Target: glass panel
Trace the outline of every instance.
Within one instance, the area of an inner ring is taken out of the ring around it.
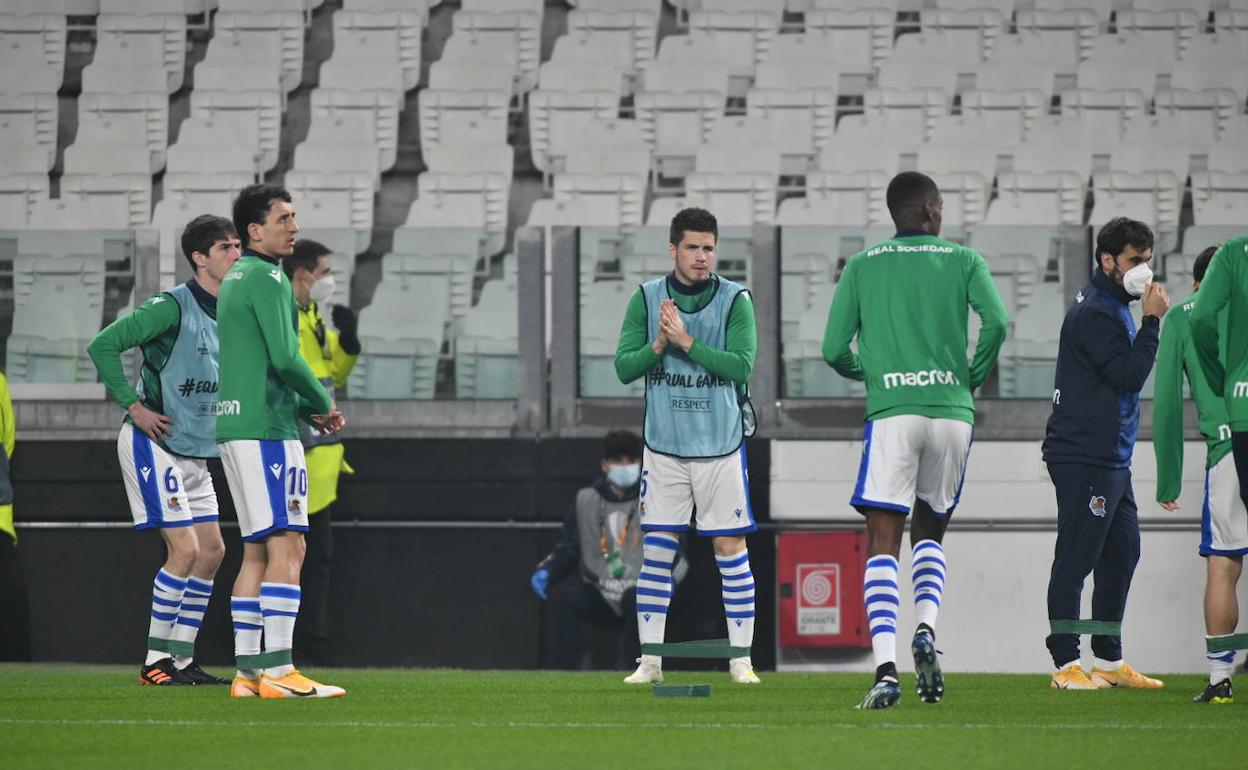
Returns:
[[[0,232],[0,305],[11,330],[5,341],[4,359],[7,378],[14,383],[96,383],[96,371],[85,349],[94,335],[133,303],[135,264],[135,240],[132,232],[117,230],[25,230]]]
[[[349,398],[388,399],[512,399],[517,397],[518,303],[515,255],[504,252],[504,240],[499,232],[480,228],[401,227],[394,231],[391,251],[381,255],[365,251],[352,263],[355,281],[350,295],[359,309],[360,338],[364,351],[349,380],[347,391]],[[304,230],[300,236],[318,238],[328,231]],[[340,288],[346,283],[340,278],[347,264],[335,262]]]
[[[669,228],[665,226],[629,226],[625,227],[580,227],[580,357],[579,364],[580,396],[585,397],[643,397],[644,378],[625,385],[619,382],[614,363],[621,326],[629,300],[640,284],[671,272],[674,262],[668,252]],[[752,228],[747,227],[725,227],[720,230],[715,271],[727,278],[751,285]]]
[[[948,228],[941,237],[976,248],[985,258],[1011,320],[996,368],[979,394],[988,397],[1049,398],[1052,393],[1059,335],[1067,300],[1063,290],[1062,227],[978,225],[964,228]],[[892,226],[853,227],[831,226],[784,226],[780,228],[782,392],[788,398],[829,398],[866,397],[864,384],[839,377],[823,360],[822,343],[830,305],[846,261],[868,246],[892,236]],[[968,309],[968,357],[973,354],[980,327],[978,317]]]

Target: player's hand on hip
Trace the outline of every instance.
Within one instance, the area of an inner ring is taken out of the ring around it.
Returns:
[[[550,576],[549,570],[543,569],[539,569],[533,573],[530,579],[530,584],[533,591],[540,599],[545,600],[549,597],[547,592]]]
[[[1172,501],[1160,503],[1161,508],[1169,512],[1172,512],[1176,510],[1180,509],[1180,505],[1177,501]]]
[[[166,439],[172,436],[172,428],[174,421],[168,416],[149,409],[139,402],[135,402],[127,409],[135,426],[151,439],[158,441]]]
[[[1143,314],[1156,316],[1160,319],[1170,309],[1170,301],[1164,287],[1159,283],[1151,281],[1146,288],[1141,302]]]

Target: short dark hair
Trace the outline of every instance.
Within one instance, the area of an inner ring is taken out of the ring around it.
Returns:
[[[301,267],[310,273],[314,271],[321,256],[332,254],[332,250],[319,242],[308,239],[298,239],[295,244],[293,252],[290,256],[283,258],[282,267],[287,276],[293,281],[295,271]]]
[[[892,218],[896,221],[907,210],[939,196],[939,188],[931,177],[916,171],[906,171],[897,174],[889,183],[886,194],[886,204]]]
[[[1096,259],[1099,266],[1100,254],[1107,253],[1115,257],[1119,256],[1129,245],[1141,252],[1152,249],[1154,245],[1154,235],[1150,228],[1142,222],[1125,217],[1119,217],[1111,220],[1101,228],[1097,235],[1096,244]]]
[[[642,455],[643,442],[637,434],[627,430],[612,430],[606,434],[603,447],[603,459],[612,459],[622,457],[641,459]],[[705,232],[700,229],[696,232]]]
[[[1193,263],[1193,278],[1194,282],[1198,283],[1202,282],[1210,263],[1219,247],[1217,246],[1210,246],[1202,251]]]
[[[185,227],[181,236],[181,248],[194,273],[198,268],[192,256],[196,251],[207,255],[214,244],[221,240],[226,240],[236,236],[236,230],[230,220],[220,216],[209,214],[203,214],[192,219]]]
[[[249,246],[248,224],[254,223],[263,225],[273,200],[280,200],[290,203],[292,199],[289,192],[283,187],[264,183],[256,183],[243,188],[233,202],[232,215],[235,228],[244,247]]]
[[[678,246],[682,240],[685,232],[711,233],[718,240],[717,219],[708,211],[701,208],[692,207],[683,209],[674,216],[670,223],[669,241],[674,246]]]

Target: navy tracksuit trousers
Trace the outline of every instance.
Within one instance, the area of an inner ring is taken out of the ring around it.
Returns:
[[[1049,619],[1080,619],[1082,585],[1089,574],[1093,574],[1092,620],[1122,621],[1133,572],[1141,555],[1138,515],[1129,468],[1106,468],[1074,463],[1052,463],[1048,468],[1056,493],[1058,512],[1058,532],[1047,597]],[[1045,641],[1057,668],[1080,658],[1078,634],[1050,634]],[[1092,652],[1098,658],[1112,661],[1122,659],[1121,637],[1093,635]]]

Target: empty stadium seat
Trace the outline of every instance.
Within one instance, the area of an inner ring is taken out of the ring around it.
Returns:
[[[1094,204],[1089,223],[1097,228],[1115,217],[1126,216],[1151,223],[1157,231],[1168,230],[1172,232],[1177,229],[1183,194],[1183,184],[1172,172],[1152,172],[1131,173],[1115,171],[1093,175]]]
[[[360,312],[359,337],[368,354],[360,359],[347,382],[350,398],[405,399],[428,399],[433,397],[437,376],[437,366],[445,335],[448,306],[447,278],[433,275],[392,276],[378,285],[371,304]]]
[[[50,183],[46,172],[42,173],[12,173],[0,174],[0,229],[14,229],[26,226],[37,202],[48,200],[50,192]]]
[[[517,67],[517,93],[525,93],[536,86],[540,59],[541,16],[530,12],[506,12],[498,13],[460,10],[453,15],[453,37],[474,38],[499,51],[515,51],[513,60]]]
[[[1102,22],[1092,10],[1041,10],[1038,3],[1038,9],[1028,11],[1018,10],[1015,18],[1017,29],[1020,34],[1034,35],[1043,40],[1051,61],[1059,64],[1065,62],[1072,72],[1075,64],[1088,57],[1091,52],[1094,39],[1102,27]]]
[[[1156,109],[1158,114],[1175,115],[1184,124],[1186,135],[1206,145],[1213,141],[1241,111],[1248,92],[1248,79],[1243,76],[1243,60],[1196,59],[1177,62],[1171,72],[1170,88],[1159,90],[1156,95]]]
[[[936,32],[948,38],[953,45],[953,55],[964,72],[989,56],[996,43],[1009,29],[1009,17],[1000,9],[983,6],[982,1],[979,6],[965,9],[935,8],[923,8],[920,13],[920,26],[924,32]],[[897,52],[901,52],[901,38],[897,42]]]
[[[783,148],[784,174],[799,175],[804,173],[810,161],[832,136],[835,126],[837,98],[837,73],[833,70],[805,66],[801,63],[769,61],[759,65],[754,86],[747,93],[747,114],[766,123],[771,141]]]
[[[978,87],[961,93],[962,115],[982,118],[991,126],[994,135],[1018,139],[1026,135],[1036,119],[1047,114],[1050,96],[1038,89],[996,90]]]
[[[864,383],[844,379],[827,364],[822,355],[822,345],[829,310],[835,290],[835,284],[828,283],[817,288],[800,317],[796,339],[785,343],[782,355],[784,368],[786,395],[791,397],[860,398],[866,395]]]
[[[370,129],[367,135],[371,137],[378,148],[380,160],[380,168],[383,172],[392,169],[397,159],[398,127],[398,109],[386,91],[318,88],[312,92],[312,120],[314,126],[321,121],[342,118],[365,121]],[[435,109],[426,110],[422,102],[421,113],[421,133],[423,146],[429,146],[437,142],[425,140],[426,121],[432,121],[435,133],[440,124]],[[430,90],[421,91],[422,98]]]
[[[1051,95],[1054,89],[1053,77],[1058,74],[1074,76],[1079,62],[1076,57],[1065,59],[1053,54],[1048,36],[1042,33],[1021,30],[1017,33],[1002,36],[990,52],[986,63],[977,71],[977,76],[992,79],[996,89],[1036,87]],[[977,80],[976,88],[984,88]]]
[[[1063,90],[1061,97],[1063,115],[1078,116],[1085,126],[1094,151],[1108,154],[1121,139],[1128,123],[1146,116],[1148,100],[1141,91],[1130,89],[1121,89],[1105,91],[1081,89]]]
[[[636,285],[620,281],[601,281],[581,285],[581,306],[594,308],[595,312],[582,314],[580,321],[580,353],[578,362],[581,397],[640,397],[644,391],[644,377],[628,385],[620,383],[616,375],[614,362],[619,333],[619,324]]]
[[[577,201],[587,210],[592,221],[602,221],[610,218],[611,212],[618,211],[620,224],[639,225],[642,221],[642,207],[645,195],[645,175],[626,173],[604,174],[562,173],[555,176],[554,194],[556,201]]]
[[[570,147],[583,142],[586,130],[592,125],[604,125],[619,114],[619,94],[606,91],[551,91],[539,88],[530,94],[528,102],[531,152],[534,166],[540,170],[549,173],[559,170]],[[502,117],[506,121],[505,109]]]
[[[40,253],[36,256],[19,256],[13,259],[14,308],[11,333],[7,341],[6,375],[11,382],[95,382],[94,367],[86,353],[86,346],[103,324],[104,260],[100,255],[49,257]],[[24,239],[44,235],[36,233],[19,235],[18,254],[28,251]]]
[[[730,72],[724,63],[674,63],[657,60],[646,67],[643,90],[635,95],[636,116],[644,139],[651,147],[661,173],[670,177],[683,177],[691,168],[696,149],[705,139],[716,122],[723,116]]]
[[[764,57],[778,31],[780,17],[774,13],[758,12],[721,12],[704,10],[692,13],[689,18],[690,34],[686,37],[669,36],[660,43],[658,58],[669,61],[687,60],[685,56],[673,56],[679,43],[694,53],[694,59],[719,58],[730,65],[729,95],[744,96],[753,80],[756,66]]]
[[[1219,171],[1195,173],[1192,178],[1192,196],[1194,220],[1197,225],[1241,225],[1248,220],[1248,173],[1235,173]]]
[[[55,160],[55,147],[50,149],[41,142],[34,113],[0,113],[0,150],[11,151],[29,160],[34,159],[39,161],[45,175],[53,167]]]
[[[210,49],[218,39],[237,41],[246,49],[262,48],[267,50],[264,56],[275,60],[280,84],[285,92],[290,92],[301,84],[303,76],[304,52],[304,26],[302,14],[297,12],[269,10],[261,13],[250,7],[244,12],[222,10],[213,17],[214,36]],[[252,51],[248,56],[261,56],[259,52]],[[339,52],[335,45],[335,55]]]
[[[220,122],[210,119],[185,120],[181,125],[178,142],[168,148],[166,166],[167,172],[198,172],[202,173],[239,172],[255,175],[259,167],[262,153],[259,145],[259,132],[256,125],[240,121],[228,121]]]
[[[478,302],[464,319],[455,340],[456,398],[496,399],[516,397],[518,374],[518,290],[514,276],[488,281],[483,285]]]
[[[383,282],[393,276],[405,277],[427,275],[446,278],[447,304],[450,319],[463,319],[472,307],[473,286],[478,274],[477,267],[484,250],[496,250],[485,242],[489,233],[478,227],[435,227],[416,228],[400,228],[395,231],[394,251],[382,259]]]
[[[859,225],[889,222],[884,196],[890,177],[883,173],[875,171],[853,172],[819,171],[808,174],[806,181],[806,198],[793,198],[783,201],[778,212],[778,221],[784,224],[814,224]]]
[[[313,171],[292,169],[285,175],[285,186],[297,202],[296,209],[299,222],[310,227],[327,228],[352,228],[365,233],[370,232],[373,225],[373,193],[375,176],[368,172],[352,172],[321,170]]]
[[[147,147],[137,144],[115,145],[75,143],[65,150],[65,171],[61,181],[61,197],[87,199],[97,212],[105,212],[109,225],[96,225],[116,228],[145,227],[150,220],[152,188]]]
[[[168,143],[169,103],[164,91],[153,93],[100,93],[83,91],[78,100],[79,127],[75,142],[86,144],[131,143],[141,144],[147,149],[149,156],[148,174],[155,174],[165,167]]]
[[[865,75],[873,75],[879,65],[892,51],[896,13],[881,7],[875,7],[863,10],[844,10],[822,9],[811,10],[805,13],[805,28],[808,35],[813,34],[822,35],[829,49],[835,54],[838,72]]]
[[[183,83],[187,46],[186,16],[165,14],[153,15],[102,15],[97,19],[96,28],[97,43],[93,63],[105,68],[112,66],[124,67],[139,61],[153,67],[163,67],[167,76],[167,93],[171,94],[180,89]]]
[[[1242,139],[1216,142],[1210,146],[1208,161],[1208,169],[1229,172],[1248,172],[1248,140]]]
[[[951,36],[942,32],[925,32],[920,34],[903,35],[897,39],[893,53],[880,64],[877,81],[880,88],[902,90],[937,89],[943,93],[946,100],[951,101],[956,89],[959,69],[964,67],[969,71],[977,65],[977,61],[959,61],[958,53]]]
[[[888,141],[862,141],[836,138],[826,144],[819,154],[818,169],[834,172],[877,171],[890,178],[896,174],[900,167],[900,154],[897,148]]]
[[[260,170],[266,172],[276,167],[278,157],[282,109],[280,96],[276,93],[261,91],[210,90],[195,87],[191,92],[191,118],[195,120],[212,120],[233,136],[246,136],[255,131],[258,148]],[[312,93],[314,120],[318,113],[318,95],[324,93],[318,90]]]
[[[567,16],[568,34],[557,38],[550,61],[571,64],[591,62],[608,64],[619,67],[631,78],[635,78],[646,63],[655,57],[658,19],[657,11],[593,10],[583,7],[571,10]]]
[[[1181,55],[1197,36],[1204,32],[1208,14],[1201,15],[1196,9],[1180,7],[1172,1],[1172,6],[1161,10],[1149,10],[1141,7],[1138,1],[1132,10],[1119,10],[1115,18],[1116,27],[1119,33],[1128,33],[1147,41],[1149,48],[1153,51],[1163,51],[1168,49],[1176,56]]]
[[[992,201],[983,220],[985,225],[1050,225],[1056,223],[1076,225],[1082,223],[1086,188],[1086,173],[1067,171],[1041,172],[1033,171],[1014,171],[1000,174],[997,181],[997,198]]]
[[[28,73],[32,68],[49,69],[54,83],[54,92],[62,86],[66,54],[67,33],[65,16],[61,14],[36,12],[29,14],[0,13],[0,48],[8,50],[0,58],[6,68],[23,67]]]
[[[423,14],[421,10],[395,10],[365,12],[344,10],[334,14],[334,59],[346,58],[357,61],[385,63],[399,68],[404,90],[412,90],[419,84],[421,72],[421,49]]]
[[[1237,223],[1233,225],[1192,225],[1183,232],[1182,247],[1184,252],[1191,254],[1198,254],[1206,248],[1212,246],[1217,247],[1229,240],[1243,236],[1242,223]]]
[[[1154,93],[1160,66],[1154,63],[1133,61],[1132,62],[1090,59],[1080,63],[1077,73],[1078,91],[1105,92],[1119,90],[1134,90],[1142,94],[1146,100],[1151,99]],[[1063,103],[1066,99],[1067,92],[1063,92]]]
[[[864,115],[865,119],[880,118],[887,134],[903,141],[908,145],[917,145],[924,141],[936,118],[949,113],[949,95],[937,89],[931,88],[907,89],[893,89],[871,88],[864,93]]]

